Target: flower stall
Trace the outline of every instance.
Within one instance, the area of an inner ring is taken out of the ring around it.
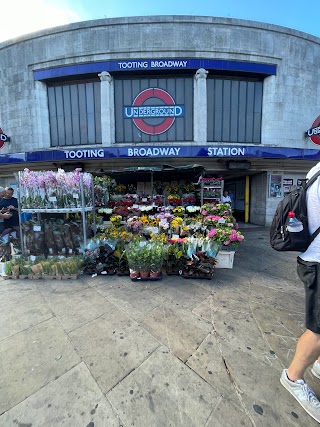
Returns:
[[[181,206],[166,206],[158,207],[156,211],[143,212],[138,215],[129,215],[121,221],[119,216],[109,224],[99,224],[97,237],[102,240],[115,242],[114,253],[118,253],[112,270],[112,274],[117,273],[119,258],[123,263],[127,262],[126,267],[119,275],[127,274],[134,280],[143,280],[162,277],[162,265],[168,275],[179,275],[185,278],[195,278],[212,279],[215,268],[231,268],[230,263],[233,259],[235,249],[244,239],[232,214],[230,203],[206,203],[196,209],[188,209]],[[106,268],[106,261],[104,274],[111,274]],[[224,253],[229,260],[226,264]],[[92,257],[90,250],[87,255]]]

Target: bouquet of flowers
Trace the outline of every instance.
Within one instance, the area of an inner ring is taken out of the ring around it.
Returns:
[[[120,226],[122,218],[120,215],[112,215],[110,218],[110,220],[112,224],[112,225],[116,226]]]
[[[181,199],[179,195],[175,194],[171,194],[169,195],[168,196],[168,200],[171,205],[180,205],[181,203]]]
[[[126,188],[126,186],[122,184],[120,184],[116,185],[113,189],[114,193],[117,194],[122,195],[120,194],[125,194]]]
[[[178,206],[173,209],[173,213],[174,215],[179,217],[183,217],[185,213],[185,208],[181,206]]]
[[[199,180],[199,182],[202,182],[207,184],[216,185],[220,185],[223,178],[221,177],[217,178],[213,177],[205,178],[206,177],[201,177]]]
[[[171,194],[176,195],[178,193],[179,189],[178,185],[169,185],[166,187],[166,191]]]
[[[188,194],[189,193],[193,193],[195,190],[195,186],[194,184],[190,182],[191,183],[187,183],[183,188],[183,191]]]
[[[156,193],[157,194],[162,195],[164,190],[166,187],[164,183],[160,181],[154,181],[153,186]]]
[[[190,205],[186,207],[186,212],[191,215],[195,214],[196,213],[200,212],[200,206],[190,206]]]
[[[134,216],[130,218],[129,217],[126,223],[126,225],[127,229],[133,232],[137,232],[141,230],[143,225],[143,224],[140,218],[136,216]]]
[[[216,205],[214,204],[209,203],[205,203],[200,209],[201,214],[204,216],[210,215],[219,214],[220,212]],[[230,206],[229,207],[230,209]]]

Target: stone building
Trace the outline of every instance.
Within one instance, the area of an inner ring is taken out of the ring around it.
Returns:
[[[0,44],[0,84],[1,92],[0,115],[0,181],[5,184],[14,184],[14,172],[28,166],[32,169],[73,168],[79,165],[86,171],[109,171],[130,166],[185,165],[197,163],[205,166],[208,175],[225,177],[225,186],[235,193],[236,210],[247,212],[246,219],[255,224],[269,225],[279,198],[293,187],[299,185],[308,170],[319,160],[320,128],[320,39],[305,33],[282,27],[250,21],[224,18],[185,16],[153,16],[145,17],[106,19],[78,23],[29,34]]]

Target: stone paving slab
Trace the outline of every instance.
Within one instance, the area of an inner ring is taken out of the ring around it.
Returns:
[[[113,281],[95,286],[95,290],[118,308],[126,313],[130,317],[139,322],[141,322],[145,316],[162,302],[164,298],[146,287],[141,283],[131,282],[133,283],[128,282],[129,278],[127,278],[126,282],[119,282],[119,284]]]
[[[132,371],[138,367],[160,344],[146,331],[133,320],[128,317],[125,313],[119,310],[110,303],[108,303],[108,309],[106,314],[84,326],[73,331],[69,335],[77,351],[81,357],[86,363],[102,391],[106,393],[116,385]]]
[[[57,319],[52,318],[29,329],[21,332],[0,342],[0,414],[10,409],[56,378],[60,376],[79,363],[80,359],[75,351]]]
[[[149,313],[143,320],[142,326],[159,341],[170,349],[174,355],[185,362],[210,332],[212,329],[212,325],[193,315],[188,309],[170,301],[165,301],[160,305]]]
[[[114,412],[110,404],[97,385],[84,363],[81,363],[55,381],[50,383],[0,417],[0,425],[7,427],[23,427],[30,426],[35,427],[68,426],[72,427],[94,425],[98,426],[119,427],[122,423]]]
[[[192,427],[205,425],[220,396],[217,391],[171,354],[166,346],[161,346],[140,366],[106,395],[123,421],[125,426],[154,427]]]
[[[188,360],[187,359],[186,365],[190,367],[195,372],[207,382],[218,389],[223,398],[237,403],[238,398],[234,387],[228,374],[222,355],[219,341],[215,335],[211,332],[206,338]]]
[[[9,285],[1,283],[0,288],[0,340],[6,338],[22,331],[30,327],[53,317],[54,315],[50,307],[46,305],[44,300],[40,293],[37,291],[36,287],[29,284],[25,287],[8,279]]]
[[[155,292],[161,295],[167,299],[179,304],[191,310],[204,300],[211,292],[202,288],[189,279],[185,279],[181,277],[177,276],[168,276],[161,286],[155,289]]]
[[[39,280],[35,281],[36,286],[38,290],[41,294],[46,295],[51,293],[62,294],[60,293],[67,294],[70,292],[73,293],[76,291],[83,290],[91,286],[85,281],[81,278],[76,280],[72,279],[60,280]]]
[[[69,332],[86,324],[99,317],[108,311],[110,305],[104,297],[91,288],[87,288],[82,290],[76,290],[72,292],[68,292],[67,299],[65,292],[48,292],[44,294],[45,299],[67,332]]]

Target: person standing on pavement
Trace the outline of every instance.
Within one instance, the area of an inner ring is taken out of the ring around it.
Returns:
[[[18,204],[17,199],[13,196],[14,190],[10,187],[5,187],[5,195],[3,199],[1,199],[0,203],[1,215],[4,220],[4,229],[1,234],[0,237],[2,237],[8,234],[13,231],[19,232],[19,223]]]
[[[313,364],[311,371],[314,376],[320,379],[320,288],[320,233],[309,246],[307,250],[299,255],[297,259],[297,269],[298,275],[305,287],[306,307],[306,329],[298,341],[294,357],[288,369],[283,370],[280,380],[281,384],[287,389],[300,404],[310,416],[320,423],[320,403],[315,393],[304,380],[304,374],[307,368]],[[309,231],[311,235],[320,225],[320,177],[307,189],[307,205]],[[320,169],[320,161],[316,166],[311,169],[307,175],[308,180]]]

